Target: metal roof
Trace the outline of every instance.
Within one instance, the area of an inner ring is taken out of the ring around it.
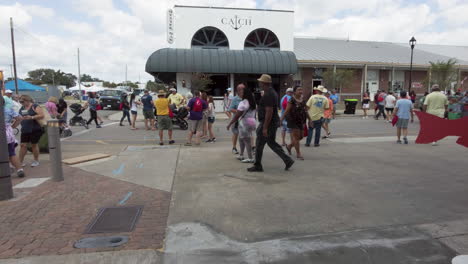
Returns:
[[[308,62],[313,63],[317,63],[322,62],[326,63],[347,64],[379,64],[401,66],[406,66],[410,64],[410,48],[397,43],[362,41],[308,38],[295,37],[294,42],[294,50],[299,64]],[[429,66],[430,62],[445,61],[453,57],[434,53],[415,48],[414,50],[413,65],[418,66]],[[456,57],[460,65],[468,65],[468,62]]]
[[[421,44],[417,43],[415,49],[419,49],[428,52],[438,54],[445,56],[456,58],[459,61],[463,61],[468,62],[468,46],[457,46],[441,45],[425,44]],[[402,44],[403,43],[398,43],[398,44],[403,46],[408,47],[408,43]]]
[[[266,50],[255,50],[251,49],[241,50],[215,49],[179,49],[165,48],[155,51],[148,59],[146,65],[146,72],[155,75],[159,73],[170,72],[193,72],[216,73],[234,73],[257,74],[261,73],[274,74],[292,74],[296,73],[298,68],[296,58],[293,52],[288,51]]]

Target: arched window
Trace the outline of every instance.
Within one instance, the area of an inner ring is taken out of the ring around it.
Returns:
[[[271,31],[267,29],[263,28],[258,28],[260,29],[256,29],[249,34],[246,39],[244,45],[245,48],[264,49],[279,49],[280,47],[280,43],[276,35]]]
[[[229,48],[229,42],[226,36],[222,31],[217,28],[213,27],[204,27],[196,32],[193,37],[191,43],[192,47],[207,48]]]

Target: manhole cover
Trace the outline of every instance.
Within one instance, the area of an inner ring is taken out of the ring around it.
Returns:
[[[128,240],[129,240],[127,236],[110,236],[108,237],[93,237],[85,238],[81,239],[74,244],[75,249],[76,248],[93,248],[112,247],[117,247],[124,244],[128,242]]]
[[[131,232],[134,228],[138,219],[141,214],[143,207],[141,206],[132,206],[130,207],[113,207],[101,208],[96,217],[86,229],[85,233],[89,234],[98,233],[128,232]]]

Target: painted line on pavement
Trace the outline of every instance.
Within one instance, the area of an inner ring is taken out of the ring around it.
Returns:
[[[68,139],[85,134],[90,132],[96,130],[96,128],[92,129],[88,129],[81,131],[78,132],[73,134],[72,136],[60,139],[62,141],[68,140]],[[102,125],[102,127],[105,127],[117,124],[120,122],[113,122],[111,123]]]
[[[119,168],[117,170],[113,170],[113,174],[115,175],[119,175],[122,174],[125,167],[125,164],[121,164]]]
[[[132,192],[128,192],[124,197],[118,204],[120,205],[124,205],[128,199],[132,196],[133,193]]]

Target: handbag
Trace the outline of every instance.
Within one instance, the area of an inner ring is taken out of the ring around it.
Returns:
[[[51,119],[51,117],[48,111],[40,106],[36,104],[34,105],[33,106],[33,110],[37,115],[36,109],[38,108],[36,107],[41,107],[44,117],[40,119],[36,119],[35,121],[42,127],[48,126],[47,125],[47,121]]]
[[[399,119],[397,115],[394,115],[394,116],[391,123],[392,123],[392,126],[395,126],[398,120]]]
[[[304,137],[307,137],[308,135],[308,129],[307,124],[304,124],[304,130],[303,128],[304,132]]]
[[[97,104],[96,107],[96,111],[101,110],[102,110],[102,108],[101,104]]]

